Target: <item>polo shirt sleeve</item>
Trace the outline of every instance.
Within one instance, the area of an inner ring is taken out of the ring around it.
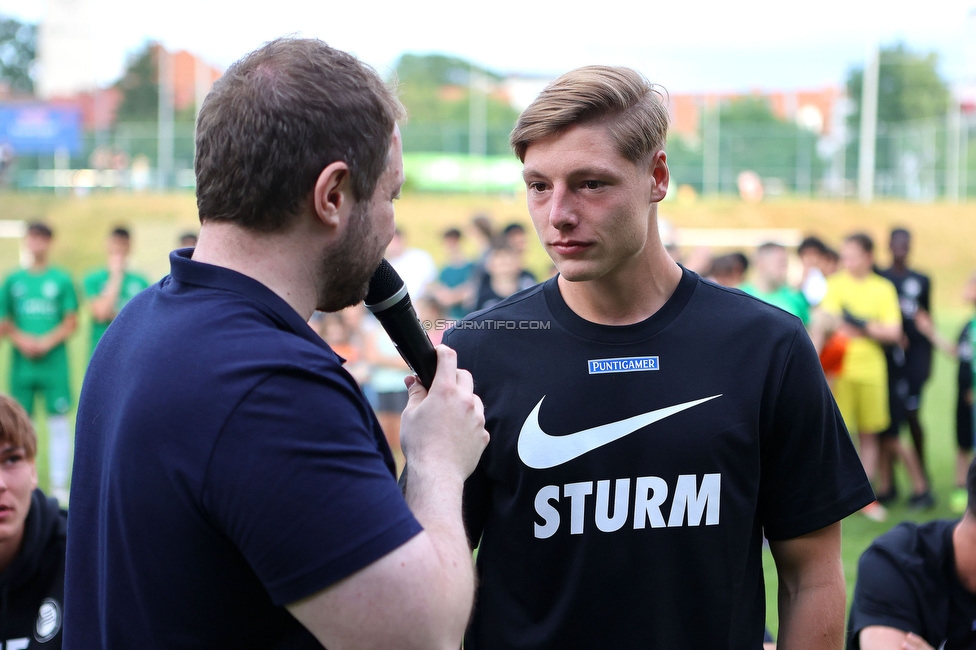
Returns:
[[[828,386],[812,343],[798,322],[780,372],[769,374],[763,408],[767,414],[763,423],[759,513],[767,537],[772,540],[790,539],[815,531],[840,520],[871,502],[875,497],[846,427]]]
[[[222,530],[240,550],[276,605],[285,605],[311,595],[352,574],[405,543],[422,530],[400,492],[384,448],[387,444],[369,407],[347,376],[337,369],[323,373],[300,368],[286,368],[266,378],[246,396],[227,421],[214,450],[207,473],[203,501]]]

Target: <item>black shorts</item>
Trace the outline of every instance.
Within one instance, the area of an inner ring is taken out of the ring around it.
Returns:
[[[890,419],[890,423],[887,429],[878,433],[881,438],[889,438],[898,437],[902,425],[906,416],[906,402],[908,398],[910,389],[906,369],[905,357],[900,348],[896,348],[893,353],[889,350],[886,355],[888,360],[887,368],[888,372],[888,396]]]
[[[931,350],[921,350],[915,353],[909,348],[905,355],[905,363],[901,373],[907,382],[907,393],[904,398],[904,409],[915,412],[919,409],[922,390],[931,373]]]

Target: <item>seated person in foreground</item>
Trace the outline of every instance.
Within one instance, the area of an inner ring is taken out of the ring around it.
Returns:
[[[37,487],[36,453],[37,439],[31,422],[24,409],[12,398],[0,393],[0,594],[2,598],[2,620],[0,624],[0,647],[8,649],[41,647],[57,650],[61,648],[67,513],[59,507],[57,500],[45,496]]]
[[[976,648],[976,462],[969,466],[967,478],[968,506],[961,520],[938,520],[924,523],[904,522],[877,538],[860,558],[848,627],[848,650],[870,650],[894,648],[911,648],[916,650]]]

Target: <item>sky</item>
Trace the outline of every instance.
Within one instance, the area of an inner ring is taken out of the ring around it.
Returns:
[[[39,23],[50,13],[85,4],[92,26],[89,31],[95,78],[106,85],[119,77],[129,56],[148,40],[158,40],[170,50],[186,49],[222,69],[267,40],[288,34],[321,38],[334,47],[350,51],[386,75],[402,53],[456,55],[496,72],[553,77],[582,64],[631,65],[671,92],[699,92],[813,88],[843,84],[850,68],[861,66],[873,42],[888,45],[901,40],[914,50],[939,52],[943,77],[952,83],[976,82],[976,0],[887,0],[685,0],[626,2],[612,0],[582,3],[574,0],[546,3],[506,0],[469,3],[456,0],[408,1],[370,0],[272,0],[265,2],[214,0],[167,0],[160,2],[121,0],[0,0],[0,14]]]

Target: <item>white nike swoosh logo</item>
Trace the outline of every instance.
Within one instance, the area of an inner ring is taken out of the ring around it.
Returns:
[[[721,396],[720,394],[704,398],[658,409],[622,420],[561,436],[553,436],[543,431],[539,424],[538,415],[545,396],[539,402],[528,416],[520,432],[517,445],[519,457],[526,466],[535,469],[547,469],[563,464],[609,443],[622,438],[650,424],[654,423],[677,413]]]

